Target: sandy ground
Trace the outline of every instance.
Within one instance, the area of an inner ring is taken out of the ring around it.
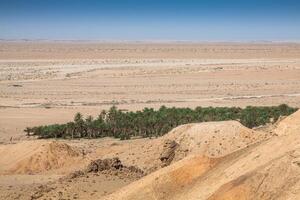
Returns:
[[[0,150],[0,197],[7,199],[126,199],[145,199],[149,200],[156,199],[255,199],[296,199],[300,196],[299,189],[300,172],[299,167],[299,132],[300,110],[276,124],[267,132],[252,130],[242,126],[239,122],[233,121],[200,123],[183,125],[176,128],[164,136],[156,139],[139,139],[124,141],[108,138],[89,140],[41,140],[21,141],[14,144],[2,144]],[[115,174],[97,173],[99,174],[89,173],[79,177],[68,179],[70,173],[79,170],[84,170],[88,163],[96,159],[119,157],[125,166],[136,166],[143,170],[146,176],[139,179],[129,176],[119,176]],[[164,151],[164,145],[166,140],[174,140],[178,146],[174,149],[175,155],[169,166],[163,167],[160,157]],[[278,176],[282,171],[284,175]]]
[[[259,199],[269,200],[270,199],[299,199],[300,195],[299,184],[300,177],[299,158],[300,154],[299,149],[299,133],[300,111],[284,120],[273,131],[278,133],[282,130],[282,126],[286,127],[291,126],[293,130],[286,133],[281,133],[280,136],[274,136],[267,140],[263,140],[237,151],[222,157],[215,158],[198,155],[198,156],[190,156],[167,167],[157,171],[123,188],[108,196],[104,199],[131,199],[140,200],[145,199],[151,200],[158,199],[195,199],[224,200],[229,199],[233,200],[248,199],[252,200]],[[297,124],[289,123],[293,121]]]
[[[142,109],[147,106],[157,108],[161,105],[183,107],[210,106],[276,105],[284,103],[294,106],[300,106],[300,44],[232,44],[228,43],[212,44],[208,43],[200,44],[191,44],[177,43],[171,44],[115,43],[111,44],[107,43],[54,42],[1,42],[0,43],[0,141],[7,142],[12,136],[14,140],[22,139],[22,131],[26,126],[30,126],[53,123],[60,123],[68,121],[79,111],[86,115],[95,115],[115,104],[120,108],[132,110]]]
[[[76,112],[81,112],[85,115],[96,115],[113,105],[129,110],[137,110],[146,107],[158,108],[162,105],[179,107],[218,106],[277,105],[282,103],[300,107],[300,44],[243,44],[217,43],[192,44],[178,43],[168,44],[120,43],[40,42],[9,42],[1,41],[0,49],[0,199],[144,199],[300,199],[299,137],[300,111],[274,125],[257,130],[251,130],[234,121],[193,124],[179,126],[163,137],[150,139],[136,139],[125,141],[108,138],[88,140],[38,140],[26,137],[22,130],[27,126],[32,126],[53,123],[61,123],[71,120]],[[119,157],[124,166],[135,166],[144,171],[145,176],[138,180],[132,175],[120,176],[114,173],[85,174],[77,178],[67,179],[76,170],[84,170],[92,160]],[[172,157],[168,167],[161,161],[161,156],[170,150]],[[166,141],[176,142],[176,147],[169,148]]]
[[[245,128],[239,122],[231,121],[226,122],[211,122],[199,124],[193,124],[183,125],[173,130],[168,134],[162,137],[154,139],[139,139],[124,141],[108,138],[89,140],[85,139],[69,141],[70,140],[41,140],[21,141],[14,144],[0,145],[0,197],[8,199],[100,199],[111,194],[127,185],[136,181],[136,178],[129,176],[121,177],[110,174],[89,174],[73,179],[64,179],[71,173],[78,170],[83,170],[92,160],[119,157],[123,164],[127,166],[137,166],[152,177],[157,177],[162,169],[162,162],[159,158],[164,150],[164,144],[166,140],[174,140],[178,145],[174,158],[171,163],[175,163],[174,168],[178,169],[177,160],[182,168],[186,165],[186,161],[181,162],[182,159],[196,156],[196,160],[193,158],[191,162],[201,166],[196,170],[191,168],[190,175],[179,175],[181,184],[188,184],[192,180],[204,173],[206,169],[202,171],[203,163],[209,168],[215,164],[219,158],[241,149],[245,148],[254,143],[268,139],[271,135],[267,133],[255,131]],[[164,176],[159,176],[159,180],[166,180]],[[211,163],[210,159],[216,160]],[[191,180],[186,179],[190,176]],[[181,169],[185,171],[189,169]]]

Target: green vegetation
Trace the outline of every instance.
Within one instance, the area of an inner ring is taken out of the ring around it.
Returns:
[[[158,111],[151,108],[146,108],[142,111],[130,112],[126,112],[118,109],[114,106],[107,111],[103,111],[95,120],[91,115],[84,119],[81,113],[77,113],[74,118],[74,121],[63,124],[57,124],[27,128],[24,130],[28,135],[37,136],[41,138],[96,138],[108,136],[123,139],[129,139],[132,137],[157,137],[165,134],[173,128],[179,125],[189,123],[214,121],[237,120],[247,127],[251,128],[277,121],[280,116],[286,116],[291,114],[297,110],[297,108],[293,108],[284,104],[279,106],[265,107],[255,107],[249,106],[243,109],[236,107],[215,107],[217,108],[209,107],[198,107],[194,109],[186,108],[169,108],[162,106]]]

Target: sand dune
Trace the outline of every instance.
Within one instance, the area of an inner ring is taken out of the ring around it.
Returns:
[[[58,142],[36,141],[25,141],[17,144],[13,144],[5,145],[0,147],[0,155],[1,174],[36,174],[47,171],[52,170],[60,169],[64,168],[70,171],[72,166],[74,162],[79,162],[82,158],[79,150],[64,143]]]
[[[300,199],[300,111],[270,126],[257,129],[248,129],[236,121],[197,123],[179,126],[162,137],[138,139],[123,141],[111,138],[71,140],[28,140],[23,132],[24,127],[69,122],[76,112],[94,116],[113,105],[126,110],[138,110],[147,107],[158,108],[162,105],[193,108],[197,106],[245,106],[252,105],[267,106],[285,103],[291,106],[299,106],[300,45],[288,43],[256,44],[207,43],[203,44],[150,44],[47,42],[7,42],[1,41],[0,47],[0,199],[126,199],[130,200],[141,199],[145,200],[182,199],[195,200],[216,199]],[[131,177],[120,177],[113,173],[91,173],[70,179],[66,178],[77,171],[84,169],[93,160],[118,157],[124,166],[135,166],[144,171],[145,176],[137,180]]]
[[[221,157],[243,148],[250,146],[252,144],[269,138],[272,134],[258,131],[254,131],[243,126],[238,121],[228,121],[224,122],[210,122],[181,125],[162,137],[155,139],[137,140],[131,143],[132,144],[107,147],[113,150],[102,156],[105,158],[111,158],[116,155],[127,165],[136,165],[148,172],[152,172],[162,167],[162,163],[160,157],[163,152],[166,141],[173,141],[178,144],[174,151],[174,157],[171,163],[178,161],[186,157],[194,155],[212,157]],[[101,153],[102,149],[98,149],[97,152]]]
[[[226,121],[222,122],[209,122],[184,125],[178,127],[173,130],[169,133],[162,137],[162,139],[167,139],[174,140],[179,143],[178,152],[185,152],[189,155],[199,155],[199,154],[211,157],[221,157],[238,150],[249,146],[254,143],[268,138],[271,136],[267,133],[252,130],[243,126],[243,125],[236,121]]]
[[[279,135],[286,134],[296,133],[296,132],[300,133],[300,112],[297,112],[279,122],[274,132]]]
[[[144,199],[174,199],[270,199],[298,199],[300,196],[299,188],[300,172],[300,150],[300,141],[298,129],[300,126],[299,110],[298,112],[280,122],[279,127],[285,125],[294,127],[286,134],[284,133],[278,136],[233,153],[218,159],[198,157],[187,158],[149,175],[111,195],[106,199]],[[198,173],[192,173],[186,178],[187,182],[180,182],[178,185],[173,182],[176,178],[170,181],[171,177],[175,172],[176,176],[186,177],[187,171],[198,167],[202,169],[197,169]],[[185,169],[182,171],[177,169]]]
[[[138,193],[145,191],[144,197],[149,197],[155,194],[159,199],[170,198],[172,196],[163,196],[174,189],[179,190],[190,184],[217,165],[223,157],[231,153],[247,147],[257,142],[265,140],[271,136],[269,133],[254,131],[242,126],[238,121],[228,121],[226,122],[211,122],[182,125],[174,129],[164,136],[156,139],[141,139],[125,141],[111,140],[103,140],[88,141],[90,140],[56,142],[44,140],[23,141],[16,144],[2,145],[0,151],[0,157],[1,173],[12,175],[21,174],[28,175],[28,179],[35,178],[30,174],[37,174],[45,176],[56,175],[66,175],[71,172],[85,167],[90,160],[118,157],[127,166],[133,165],[139,167],[150,175],[129,186],[140,188],[135,190]],[[166,151],[166,141],[172,141],[177,144],[175,148],[171,150],[174,155],[166,168],[161,159],[162,154]],[[110,193],[113,192],[126,183],[132,183],[133,179],[125,180],[116,179],[117,183],[114,187],[109,189]],[[97,177],[91,180],[101,183],[109,183],[114,185],[109,179],[105,178],[100,181]],[[74,183],[77,187],[89,180],[81,179],[76,179]],[[60,182],[54,181],[50,186],[54,184],[57,187],[64,187],[65,182]],[[130,193],[128,199],[132,199],[135,194],[132,189],[129,189]],[[99,193],[93,197],[99,197],[100,194],[104,195],[106,191],[98,189]],[[42,196],[55,196],[55,189],[47,194]],[[69,186],[66,193],[73,191]],[[37,189],[28,189],[28,191],[34,191]],[[41,180],[35,180],[38,182],[44,182]]]
[[[29,182],[19,185],[14,189],[8,188],[0,182],[0,197],[11,198],[21,194],[23,200],[35,194],[40,198],[56,198],[58,193],[64,198],[76,193],[76,198],[83,199],[108,199],[112,200],[123,199],[192,199],[234,199],[296,199],[300,197],[300,140],[299,136],[300,118],[300,110],[292,115],[285,118],[276,124],[275,129],[267,132],[252,130],[245,127],[236,121],[212,122],[182,125],[174,129],[164,136],[156,139],[140,139],[125,141],[120,141],[113,139],[70,141],[63,141],[58,142],[43,140],[24,141],[16,144],[2,145],[0,149],[0,167],[1,173],[5,180],[12,183],[21,178],[20,174],[34,180],[34,184]],[[130,178],[101,174],[89,175],[72,179],[58,179],[63,175],[82,169],[92,160],[117,157],[127,166],[134,165],[144,170],[148,175],[136,181]],[[173,157],[168,165],[163,165],[161,157],[166,150]],[[45,181],[46,177],[52,177],[60,175],[56,178],[51,178],[51,181]],[[79,188],[86,188],[82,192]],[[169,146],[165,144],[177,144]]]
[[[214,167],[218,163],[218,159],[205,157],[205,156],[192,156],[190,157],[171,165],[170,166],[153,173],[133,183],[108,197],[103,199],[122,199],[126,200],[133,199],[139,200],[148,199],[170,199],[185,186],[191,184],[195,180]]]

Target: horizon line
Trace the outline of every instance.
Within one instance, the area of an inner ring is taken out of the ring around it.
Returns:
[[[123,39],[125,40],[111,39],[25,39],[27,38],[21,39],[8,39],[0,38],[0,42],[64,42],[93,43],[93,42],[98,43],[155,43],[189,43],[193,44],[194,43],[252,43],[263,44],[290,43],[300,43],[300,40],[247,40],[178,40],[156,39],[151,39],[133,40]]]

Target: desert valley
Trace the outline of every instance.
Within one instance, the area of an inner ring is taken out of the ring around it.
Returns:
[[[127,200],[186,199],[234,200],[247,199],[300,199],[300,111],[296,111],[300,104],[300,43],[239,43],[131,42],[36,41],[0,41],[0,199],[84,199]],[[42,139],[37,136],[29,136],[23,131],[28,127],[34,127],[55,124],[62,124],[72,121],[76,113],[80,112],[85,117],[90,115],[96,118],[103,110],[107,110],[114,105],[123,112],[139,112],[146,107],[158,110],[161,106],[193,109],[210,107],[239,107],[237,112],[242,112],[248,106],[274,106],[276,121],[268,115],[268,123],[246,126],[243,119],[227,117],[225,121],[208,118],[200,122],[173,124],[170,130],[154,137],[135,137],[122,139],[110,137],[90,138],[86,137],[70,138],[66,137]],[[283,116],[276,108],[281,104],[286,104],[294,108],[289,116]]]

